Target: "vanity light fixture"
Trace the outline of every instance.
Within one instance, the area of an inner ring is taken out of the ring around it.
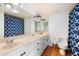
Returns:
[[[40,14],[36,14],[34,17],[34,21],[39,22],[41,18],[41,15]]]
[[[34,17],[34,21],[39,22],[47,22],[47,20],[43,18],[42,17],[40,14],[36,14]]]
[[[5,6],[10,9],[13,7],[11,3],[5,3]]]
[[[12,3],[13,5],[20,6],[20,3]]]
[[[18,13],[18,11],[14,9],[13,8],[12,12],[17,13]]]
[[[14,9],[14,8],[13,4],[9,3],[5,3],[6,7],[12,10],[13,11],[11,12],[18,13],[18,11]]]
[[[33,17],[35,18],[41,18],[41,16],[42,15],[38,14]]]

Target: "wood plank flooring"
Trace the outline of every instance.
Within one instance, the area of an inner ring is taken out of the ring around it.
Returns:
[[[48,46],[43,53],[42,56],[64,56],[60,54],[59,52],[59,48],[57,47],[54,48],[50,46]],[[67,50],[65,51],[66,55],[65,56],[71,56],[71,54],[72,54],[70,50]]]

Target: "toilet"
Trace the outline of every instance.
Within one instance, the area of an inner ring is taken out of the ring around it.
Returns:
[[[67,49],[68,43],[67,45],[67,40],[62,38],[63,39],[59,39],[58,45],[60,49],[59,50],[59,51],[61,55],[65,55],[65,50]]]
[[[65,55],[65,51],[67,48],[67,46],[63,46],[60,44],[58,44],[59,48],[60,48],[59,51],[61,55]]]
[[[66,38],[60,37],[52,37],[50,34],[50,38],[54,40],[51,40],[52,44],[53,42],[53,47],[55,47],[56,43],[60,49],[59,50],[59,51],[61,55],[65,55],[65,50],[66,50],[68,45],[67,40]],[[51,44],[50,46],[52,46]]]

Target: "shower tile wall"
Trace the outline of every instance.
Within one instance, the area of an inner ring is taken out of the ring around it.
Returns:
[[[17,17],[5,14],[4,17],[4,37],[7,37],[20,35],[24,34],[24,19]]]
[[[79,3],[76,4],[76,5],[72,10],[69,15],[69,34],[68,32],[69,38],[68,36],[69,42],[69,47],[70,47],[72,51],[72,55],[75,56],[79,56]]]

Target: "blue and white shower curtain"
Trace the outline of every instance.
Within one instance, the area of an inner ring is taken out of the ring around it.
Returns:
[[[75,56],[79,56],[79,3],[76,4],[76,5],[69,14],[69,33],[68,34],[69,38],[68,36],[69,47],[70,47],[72,51],[72,55]]]

